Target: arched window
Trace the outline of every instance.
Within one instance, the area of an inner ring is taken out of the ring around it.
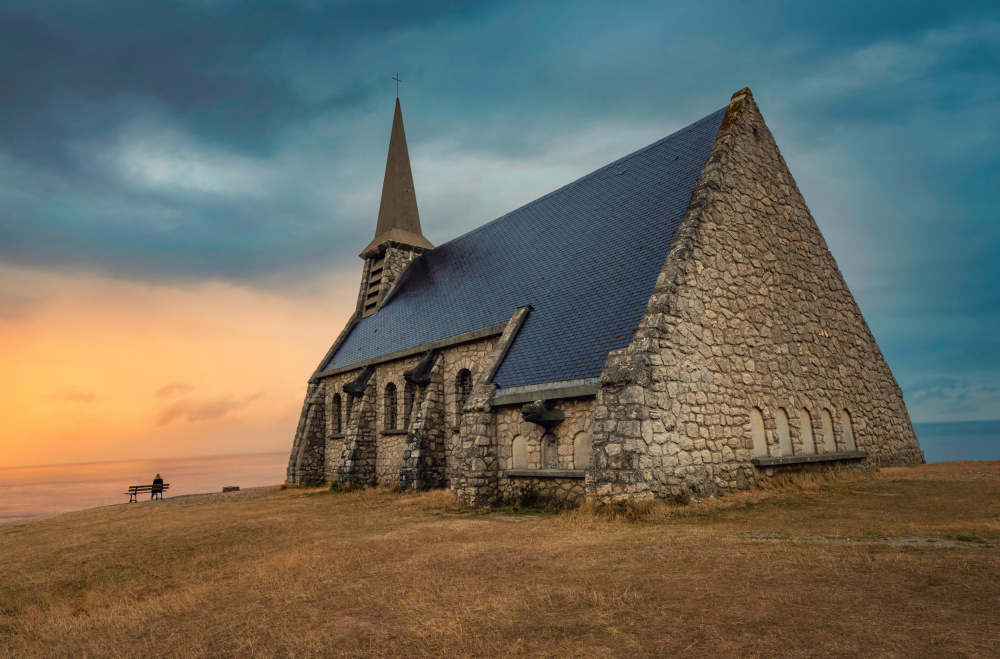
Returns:
[[[404,385],[404,409],[403,428],[409,428],[414,403],[415,393],[415,388],[413,384],[407,381]]]
[[[332,431],[334,434],[338,434],[342,433],[341,414],[341,398],[340,394],[334,394],[331,407]]]
[[[856,451],[857,449],[850,414],[845,408],[841,413],[842,434],[846,452],[847,451]]]
[[[824,449],[826,453],[836,453],[837,451],[833,428],[832,416],[828,409],[822,409],[821,414]]]
[[[750,417],[751,433],[753,444],[754,457],[760,458],[767,457],[768,453],[762,413],[758,408],[752,408],[750,412]]]
[[[457,423],[461,422],[463,410],[470,394],[472,390],[472,379],[471,372],[467,369],[462,369],[458,374],[456,380],[456,396],[457,406],[456,415]]]
[[[793,455],[793,451],[789,426],[789,421],[787,413],[783,408],[779,408],[776,415],[776,427],[779,443],[780,452],[782,456],[789,456]]]
[[[574,445],[574,459],[573,468],[579,470],[584,470],[589,467],[591,447],[591,435],[587,432],[578,432],[574,438],[573,447]]]
[[[808,409],[802,408],[800,411],[801,435],[804,454],[815,454],[816,450],[815,441],[813,433],[811,418]]]
[[[512,444],[512,469],[527,469],[529,466],[527,439],[520,435],[514,437]]]
[[[384,401],[385,409],[384,426],[386,430],[393,430],[397,428],[398,424],[398,404],[396,387],[394,383],[388,383],[385,388]]]

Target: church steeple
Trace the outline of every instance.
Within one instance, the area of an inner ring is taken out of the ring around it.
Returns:
[[[392,126],[384,180],[375,238],[360,255],[365,258],[371,257],[385,249],[389,243],[428,250],[433,249],[433,245],[422,235],[418,210],[399,100],[397,97]]]
[[[365,271],[358,302],[358,313],[364,318],[377,312],[393,285],[411,261],[423,253],[433,249],[433,245],[422,235],[399,100],[397,96],[375,238],[359,255],[365,259]]]

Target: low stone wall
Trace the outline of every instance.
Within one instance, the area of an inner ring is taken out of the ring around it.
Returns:
[[[561,506],[576,506],[583,502],[585,495],[584,478],[536,477],[515,476],[501,478],[501,493],[502,501],[509,503],[516,503],[527,495],[537,497],[537,503],[542,504],[549,503]]]

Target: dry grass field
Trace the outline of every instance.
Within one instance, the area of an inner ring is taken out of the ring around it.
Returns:
[[[133,505],[119,505],[0,525],[0,656],[157,656],[605,657],[712,656],[998,656],[1000,649],[1000,462],[943,464],[884,471],[878,478],[792,484],[679,506],[658,506],[636,521],[583,510],[566,512],[505,510],[486,513],[453,508],[447,493],[346,492],[294,490],[182,497]]]

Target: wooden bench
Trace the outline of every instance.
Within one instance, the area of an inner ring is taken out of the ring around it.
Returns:
[[[151,498],[162,498],[162,492],[169,488],[169,484],[165,483],[161,485],[137,485],[129,486],[129,491],[123,494],[127,494],[131,497],[129,502],[137,502],[137,495],[141,493],[151,493]]]

